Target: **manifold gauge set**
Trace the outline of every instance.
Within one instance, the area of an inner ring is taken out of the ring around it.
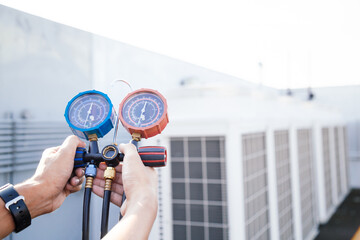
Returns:
[[[82,239],[89,240],[89,229],[90,203],[93,180],[96,176],[98,165],[103,162],[107,165],[104,175],[105,182],[101,223],[101,238],[107,234],[108,230],[108,220],[112,181],[115,177],[115,167],[122,162],[124,156],[119,150],[115,141],[118,127],[120,122],[125,129],[131,134],[132,138],[131,143],[137,147],[141,160],[145,166],[158,167],[162,167],[166,165],[167,159],[167,151],[165,147],[159,146],[148,146],[138,147],[138,143],[143,138],[151,138],[161,133],[169,122],[167,110],[167,102],[163,95],[156,90],[143,88],[131,92],[122,100],[117,114],[109,97],[105,93],[94,90],[85,91],[80,93],[74,97],[68,102],[65,112],[65,118],[74,135],[89,141],[89,148],[77,148],[74,158],[74,169],[81,167],[85,169],[86,182],[85,186],[83,210]],[[114,136],[114,142],[104,147],[101,151],[99,150],[98,139],[103,137],[110,132],[115,127]],[[123,202],[127,196],[123,193]]]

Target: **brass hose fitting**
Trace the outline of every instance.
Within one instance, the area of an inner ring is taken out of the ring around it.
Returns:
[[[85,188],[92,188],[93,184],[93,179],[95,178],[88,176],[90,177],[86,177],[86,181]]]
[[[111,188],[112,182],[115,177],[116,172],[114,167],[107,167],[105,171],[104,172],[105,185],[104,190],[109,190],[110,192]]]
[[[139,133],[132,133],[132,139],[139,142],[140,140],[141,142],[141,134]]]
[[[106,191],[110,191],[111,189],[112,184],[112,180],[110,179],[105,179],[105,183],[104,190]]]
[[[96,134],[90,134],[88,137],[89,141],[98,141],[98,138]]]

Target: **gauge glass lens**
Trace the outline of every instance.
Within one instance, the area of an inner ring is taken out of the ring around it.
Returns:
[[[99,94],[93,93],[89,93],[91,94],[86,94],[79,97],[73,101],[69,108],[69,114],[68,116],[71,123],[76,127],[83,129],[88,129],[93,128],[101,124],[106,118],[110,110],[110,105],[106,98]]]
[[[155,94],[147,92],[139,93],[132,96],[124,103],[123,108],[121,113],[123,118],[126,123],[134,127],[141,128],[147,127],[151,126],[156,123],[160,120],[164,113],[164,104],[160,97]]]

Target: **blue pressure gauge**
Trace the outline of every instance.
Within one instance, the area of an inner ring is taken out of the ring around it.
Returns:
[[[65,116],[66,120],[70,127],[73,133],[77,136],[81,138],[89,140],[89,135],[94,134],[99,138],[103,137],[114,127],[115,119],[116,114],[112,104],[108,96],[101,92],[94,90],[89,91],[81,92],[69,101],[65,111]]]

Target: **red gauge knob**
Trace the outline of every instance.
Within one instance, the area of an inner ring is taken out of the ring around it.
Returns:
[[[120,105],[119,113],[120,115],[119,117],[122,124],[127,130],[130,134],[137,133],[141,135],[141,138],[149,138],[161,133],[164,129],[169,121],[167,110],[167,104],[166,100],[159,92],[155,90],[142,88],[133,92],[129,93],[123,100]]]

